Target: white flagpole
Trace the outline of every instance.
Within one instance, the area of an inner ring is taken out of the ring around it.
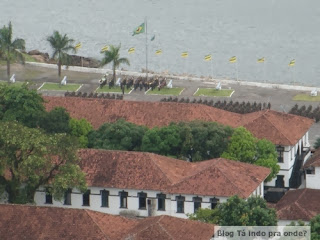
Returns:
[[[148,81],[148,46],[147,31],[147,16],[145,19],[145,23],[146,37],[146,81]]]
[[[238,59],[236,59],[236,79],[238,82]]]

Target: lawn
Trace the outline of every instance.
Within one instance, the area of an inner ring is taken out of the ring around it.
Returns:
[[[298,94],[292,98],[294,99],[292,100],[299,101],[320,101],[320,95],[316,96],[310,96],[310,94]]]
[[[194,96],[205,96],[222,97],[229,97],[233,94],[234,90],[232,89],[227,89],[217,90],[214,88],[199,88],[194,94]]]
[[[109,86],[103,86],[105,87],[101,88],[100,87],[96,89],[96,92],[99,93],[122,93],[122,91],[120,87],[121,86],[113,86],[113,87],[109,89]],[[128,90],[126,87],[124,93],[129,94],[132,89],[129,88]]]
[[[21,86],[26,82],[18,82],[12,83],[8,83],[8,81],[6,81],[0,80],[0,84],[8,84],[16,86]]]
[[[43,84],[38,90],[43,90],[64,91],[76,91],[83,85],[79,84],[72,84],[62,85],[58,83],[49,83],[47,82]]]
[[[163,88],[159,91],[156,87],[152,92],[150,88],[146,93],[146,94],[151,95],[170,95],[179,96],[184,89],[185,88],[174,87],[172,88]]]

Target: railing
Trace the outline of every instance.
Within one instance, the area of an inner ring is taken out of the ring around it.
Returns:
[[[303,172],[301,168],[304,162],[304,159],[309,152],[310,152],[310,148],[309,148],[305,151],[301,151],[303,152],[299,155],[298,153],[296,156],[292,172],[291,177],[289,180],[289,187],[292,188],[299,188],[299,187],[301,184],[301,179]]]

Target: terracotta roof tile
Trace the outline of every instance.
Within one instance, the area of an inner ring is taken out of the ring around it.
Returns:
[[[304,165],[304,168],[307,168],[311,166],[315,167],[319,167],[320,165],[320,148],[318,148],[313,154],[311,157],[311,158],[308,159]]]
[[[128,219],[120,216],[116,216],[88,210],[51,207],[42,207],[26,205],[10,205],[0,204],[0,213],[1,217],[0,226],[0,232],[1,240],[19,240],[24,239],[43,240],[47,239],[58,240],[64,239],[91,240],[122,240],[129,239],[136,240],[153,239],[158,240],[168,239],[172,240],[197,239],[209,240],[214,232],[214,225],[188,220],[165,216],[152,217],[141,220],[135,219]]]
[[[276,205],[277,213],[279,220],[298,220],[311,221],[309,220],[320,213],[320,201],[319,203],[320,195],[320,190],[313,189],[309,189],[305,189],[291,190],[286,193],[282,198]]]
[[[226,111],[201,104],[195,104],[168,102],[142,102],[130,101],[89,98],[63,97],[44,97],[47,103],[45,105],[48,111],[58,106],[65,107],[72,117],[79,119],[84,118],[88,120],[96,129],[106,122],[112,122],[121,118],[133,123],[146,126],[150,128],[157,126],[164,126],[172,122],[199,120],[208,121],[213,121],[233,127],[244,126],[258,138],[266,138],[275,144],[286,145],[294,145],[308,130],[313,123],[313,120],[299,116],[267,110],[243,115]]]
[[[184,219],[163,215],[160,216],[149,218],[140,221],[140,222],[129,234],[132,240],[144,239],[167,240],[165,239],[171,240],[186,239],[190,240],[211,239],[214,233],[214,224],[207,224],[196,221],[192,221]]]
[[[116,188],[125,189],[154,190],[171,193],[178,193],[215,196],[231,196],[237,194],[242,197],[248,197],[265,179],[270,174],[270,170],[266,168],[244,163],[223,159],[216,159],[195,163],[178,160],[150,153],[118,151],[112,151],[92,149],[83,149],[79,151],[79,155],[82,160],[80,166],[86,174],[87,182],[89,186]]]

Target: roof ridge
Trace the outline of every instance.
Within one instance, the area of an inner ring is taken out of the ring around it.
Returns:
[[[219,160],[219,158],[217,159],[205,160],[208,161],[212,161],[212,163],[210,165],[203,169],[201,169],[195,172],[194,174],[190,175],[187,176],[183,178],[179,181],[173,184],[172,183],[172,187],[192,177],[205,170],[212,166],[214,163],[214,162]],[[198,163],[194,163],[196,164],[200,164],[200,162]],[[204,162],[206,161],[201,161]]]
[[[265,116],[266,113],[270,111],[269,109],[266,111],[260,116],[256,118],[252,121],[251,122],[257,121],[256,120],[260,117],[264,117],[264,119],[266,119],[271,125],[275,127],[278,132],[283,136],[292,144],[295,144],[293,143],[292,142],[285,134],[284,135],[282,131],[280,131],[278,127]],[[249,123],[247,123],[243,126],[245,126]]]
[[[175,239],[162,225],[160,221],[160,220],[163,218],[159,219],[158,223],[157,221],[158,224],[161,228],[170,238],[174,240]]]
[[[90,213],[91,213],[93,212],[87,209],[84,209],[84,210],[86,213],[95,224],[103,234],[106,238],[107,240],[111,240],[105,233],[101,228],[99,224],[93,219]]]
[[[221,169],[216,166],[215,167],[216,163],[217,163],[224,160],[225,159],[219,158],[218,159],[214,161],[207,167],[199,171],[194,174],[187,177],[183,179],[179,182],[176,182],[178,183],[172,185],[172,187],[183,181],[184,181],[192,177],[194,177],[202,172],[207,170],[212,167],[214,167],[218,170],[219,170],[220,174],[221,172],[223,176],[237,189],[239,194],[241,193],[241,192],[238,186],[237,186],[225,175]]]
[[[165,173],[162,169],[156,162],[154,159],[155,154],[153,153],[149,154],[151,153],[148,154],[151,160],[154,164],[166,178],[170,183],[171,186],[173,183],[170,179]]]

